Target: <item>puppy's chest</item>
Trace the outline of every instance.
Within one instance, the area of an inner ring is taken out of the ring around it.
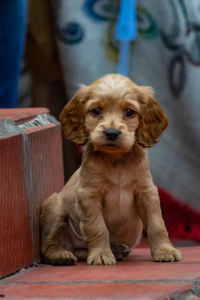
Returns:
[[[124,168],[121,166],[114,166],[108,170],[105,175],[105,183],[102,196],[103,200],[104,213],[105,217],[110,219],[110,221],[115,222],[124,220],[129,218],[133,211],[134,201],[134,191],[136,187],[136,181],[134,177],[134,171],[129,168]]]

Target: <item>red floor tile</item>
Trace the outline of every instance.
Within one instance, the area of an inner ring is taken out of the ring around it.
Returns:
[[[14,276],[7,281],[10,282],[38,282],[77,281],[86,280],[90,281],[95,280],[152,280],[170,279],[192,279],[200,276],[200,247],[193,247],[189,248],[181,248],[183,255],[183,260],[177,263],[158,263],[152,262],[149,249],[141,248],[134,249],[128,259],[122,262],[118,262],[116,266],[87,266],[85,262],[78,262],[76,266],[58,266],[42,265],[41,267],[33,269],[28,272]]]
[[[75,299],[79,298],[83,299],[84,298],[91,299],[98,298],[102,299],[103,298],[116,298],[121,299],[125,298],[136,299],[159,299],[164,297],[165,300],[168,295],[177,292],[181,293],[189,291],[192,287],[192,283],[159,283],[114,283],[80,284],[58,284],[54,285],[48,284],[44,284],[31,286],[26,284],[20,285],[11,285],[7,286],[3,285],[1,287],[1,292],[7,299],[8,297],[24,299],[22,298],[49,298],[47,299],[56,298],[54,299],[63,298],[75,298]]]

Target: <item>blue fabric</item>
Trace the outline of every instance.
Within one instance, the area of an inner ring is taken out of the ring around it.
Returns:
[[[20,73],[20,69],[24,46],[25,36],[26,30],[27,8],[27,0],[0,0],[0,108],[7,108],[16,107],[18,102],[18,82]]]

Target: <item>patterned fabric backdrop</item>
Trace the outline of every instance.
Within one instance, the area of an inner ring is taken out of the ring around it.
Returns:
[[[169,126],[158,145],[149,150],[152,173],[156,184],[163,187],[176,196],[200,209],[200,125],[200,0],[138,0],[137,12],[138,26],[138,38],[132,45],[131,50],[130,78],[140,85],[148,85],[154,88],[157,99],[169,117]],[[109,0],[56,0],[53,1],[56,21],[57,40],[64,72],[66,88],[69,98],[73,95],[80,83],[88,84],[104,74],[116,72],[118,50],[114,35],[114,30],[119,9],[119,1]]]

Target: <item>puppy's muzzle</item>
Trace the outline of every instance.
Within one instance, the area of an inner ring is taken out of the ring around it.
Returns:
[[[105,136],[107,140],[113,141],[117,140],[117,139],[121,132],[119,130],[110,128],[111,129],[106,129],[104,132]]]

